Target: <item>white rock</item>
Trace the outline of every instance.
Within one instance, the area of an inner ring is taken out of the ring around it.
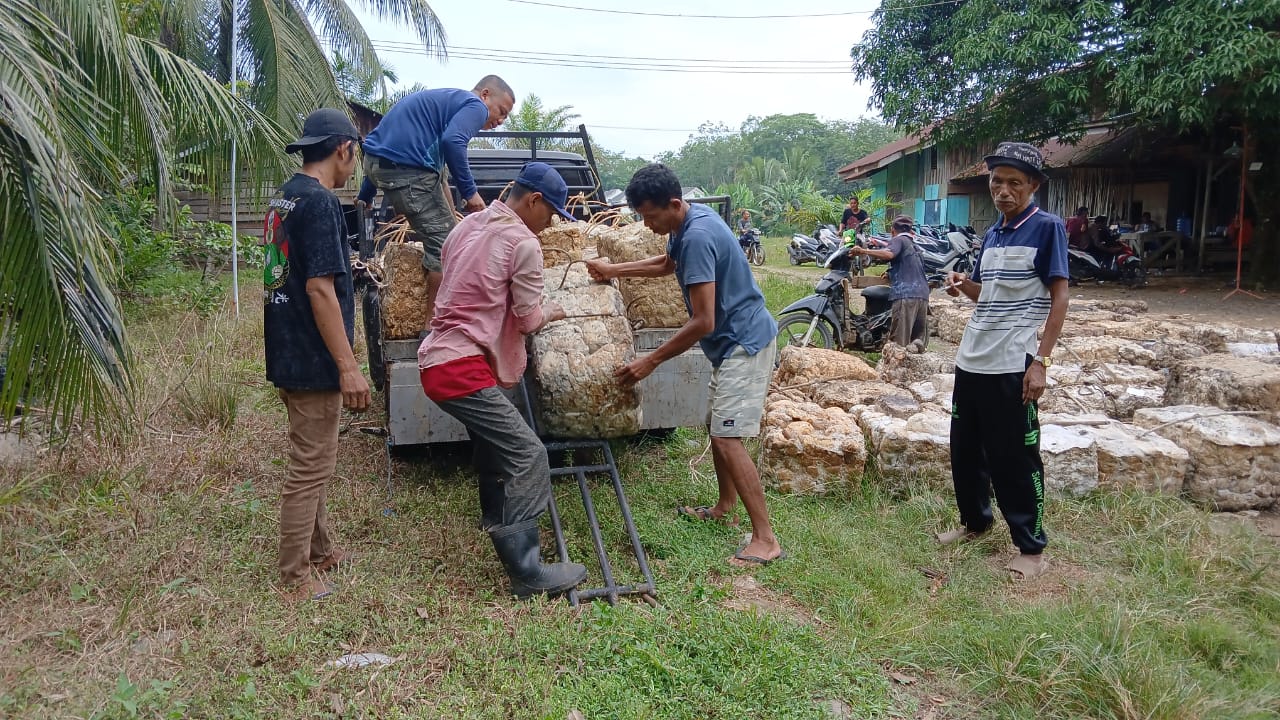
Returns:
[[[1266,509],[1280,500],[1280,427],[1248,416],[1228,415],[1217,407],[1183,406],[1140,409],[1135,414],[1133,423],[1144,428],[1154,428],[1155,432],[1186,450],[1190,456],[1190,468],[1185,487],[1188,495],[1197,501],[1221,510]]]
[[[1179,363],[1173,370],[1168,383],[1167,397],[1170,404],[1211,405],[1225,409],[1254,410],[1280,412],[1280,367],[1254,358],[1239,357],[1228,354],[1213,354]]]
[[[828,491],[832,483],[843,482],[850,478],[860,478],[864,472],[867,455],[863,432],[856,420],[844,410],[836,407],[823,408],[813,403],[799,403],[787,400],[769,402],[766,410],[763,440],[764,450],[761,473],[767,485],[783,492],[807,494],[820,494]]]
[[[1190,462],[1189,453],[1171,441],[1155,433],[1148,433],[1132,425],[1117,423],[1085,427],[1093,436],[1097,446],[1099,487],[1117,490],[1136,490],[1153,493],[1176,495],[1182,491]]]
[[[934,401],[938,396],[938,391],[931,381],[924,381],[910,384],[908,389],[919,403],[928,403]]]
[[[1044,478],[1046,489],[1061,495],[1076,496],[1084,495],[1095,489],[1099,483],[1098,455],[1093,435],[1087,427],[1073,426],[1042,425],[1040,437],[1041,456],[1045,467]]]
[[[894,417],[873,409],[866,409],[859,414],[858,421],[870,439],[870,449],[882,477],[898,479],[918,478],[945,479],[950,477],[950,416],[944,413],[923,412],[906,419]]]
[[[1280,347],[1275,342],[1267,343],[1245,343],[1227,343],[1226,348],[1229,354],[1239,357],[1245,357],[1262,358],[1274,356],[1280,354]]]

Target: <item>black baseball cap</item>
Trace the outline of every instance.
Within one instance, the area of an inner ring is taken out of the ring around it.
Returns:
[[[309,114],[304,121],[300,138],[286,146],[286,153],[294,153],[299,151],[304,147],[317,144],[336,136],[359,140],[359,133],[345,112],[334,108],[320,108]]]
[[[1042,170],[1044,161],[1041,153],[1036,147],[1028,143],[1014,142],[1001,142],[994,153],[984,158],[989,170],[1001,165],[1015,168],[1024,172],[1033,178],[1043,181],[1048,178]]]
[[[568,198],[568,187],[561,175],[548,164],[540,162],[530,162],[523,167],[515,182],[531,190],[541,193],[544,200],[548,202],[559,215],[571,222],[577,220],[564,208]]]

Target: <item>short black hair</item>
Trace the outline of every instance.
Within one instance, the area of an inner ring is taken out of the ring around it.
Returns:
[[[669,167],[660,163],[652,163],[637,170],[626,187],[625,194],[628,204],[635,209],[646,203],[661,207],[674,199],[682,199],[682,191],[679,179]]]
[[[514,201],[519,200],[531,192],[533,192],[533,190],[527,186],[517,182],[513,182],[507,195],[505,200]]]
[[[487,88],[492,91],[504,93],[514,100],[515,96],[513,91],[509,84],[500,77],[496,75],[487,75],[480,80],[472,91],[477,93],[483,89]]]
[[[314,163],[323,161],[335,153],[340,146],[349,141],[359,142],[357,138],[342,136],[331,136],[323,141],[310,145],[303,146],[301,150],[302,160],[304,164]]]

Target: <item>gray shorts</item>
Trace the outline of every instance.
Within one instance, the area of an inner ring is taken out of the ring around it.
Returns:
[[[765,401],[774,368],[775,347],[771,344],[750,356],[740,345],[713,370],[710,385],[710,407],[708,421],[710,435],[714,437],[736,438],[757,437],[760,433]]]
[[[366,156],[363,167],[367,176],[384,194],[396,212],[406,217],[410,225],[423,244],[424,252],[423,267],[432,272],[441,272],[440,252],[445,239],[457,223],[445,194],[449,190],[442,174],[434,170],[402,166],[384,167],[382,159],[375,156]]]

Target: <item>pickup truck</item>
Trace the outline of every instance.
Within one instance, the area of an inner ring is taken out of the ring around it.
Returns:
[[[362,310],[371,379],[375,388],[384,392],[387,426],[387,443],[392,447],[463,441],[469,439],[463,426],[432,403],[421,389],[416,354],[418,339],[395,340],[382,338],[378,287],[363,282]],[[578,219],[588,220],[593,210],[607,207],[586,128],[582,126],[572,133],[482,131],[477,138],[519,138],[528,141],[528,149],[470,149],[469,160],[480,195],[487,203],[497,198],[526,162],[536,159],[556,167],[568,184],[571,197],[580,193],[594,202],[592,208],[580,204],[573,210]],[[650,432],[706,424],[711,365],[697,346],[665,363],[640,384],[642,429]],[[353,244],[358,246],[361,259],[367,259],[382,250],[374,245],[375,230],[387,215],[381,211],[369,222],[358,222]],[[676,329],[644,329],[635,332],[635,349],[638,357],[650,352],[675,333]],[[581,141],[584,154],[537,148],[539,140],[570,138]],[[722,217],[729,218],[732,208],[727,197],[698,199],[717,206]],[[457,207],[462,204],[456,189],[451,187]]]

